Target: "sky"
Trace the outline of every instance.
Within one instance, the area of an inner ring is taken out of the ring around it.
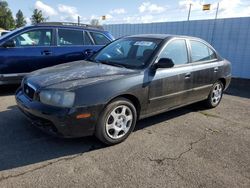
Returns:
[[[192,4],[191,9],[190,20],[210,19],[214,19],[218,2],[219,2],[218,18],[241,17],[245,17],[250,16],[250,0],[105,0],[52,0],[7,0],[10,9],[12,9],[13,17],[20,8],[23,12],[28,24],[30,24],[30,18],[35,7],[40,10],[41,10],[45,16],[49,18],[49,21],[54,21],[77,22],[77,17],[80,15],[81,23],[89,23],[91,19],[99,19],[102,24],[136,23],[145,23],[187,20],[189,5]],[[207,11],[202,11],[202,4],[211,4],[211,10]],[[106,20],[101,20],[102,15],[106,15]]]

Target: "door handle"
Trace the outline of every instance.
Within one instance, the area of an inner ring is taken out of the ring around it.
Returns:
[[[185,79],[189,79],[191,77],[191,73],[186,73],[185,75]]]
[[[94,51],[90,49],[88,49],[83,52],[86,57],[88,57],[92,55],[93,53],[94,55]]]
[[[48,50],[45,50],[41,52],[41,55],[51,55],[52,53],[52,52]]]
[[[215,67],[214,70],[215,73],[218,72],[219,68],[217,67]]]

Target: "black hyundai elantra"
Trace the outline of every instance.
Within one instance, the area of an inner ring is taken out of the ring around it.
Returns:
[[[231,77],[231,68],[230,63],[219,55],[212,46],[199,38],[168,35],[138,35],[121,38],[106,46],[88,60],[69,63],[39,70],[30,74],[23,79],[21,87],[16,91],[16,101],[22,112],[38,127],[50,133],[65,137],[80,137],[88,135],[95,135],[103,142],[110,145],[119,143],[126,139],[135,127],[137,120],[199,101],[203,101],[206,106],[211,108],[215,107],[220,103],[224,90],[228,87]]]

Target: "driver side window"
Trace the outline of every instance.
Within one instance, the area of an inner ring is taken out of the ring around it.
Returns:
[[[52,34],[51,30],[47,30],[43,29],[41,30],[35,30],[26,32],[19,35],[14,38],[13,39],[14,42],[16,47],[34,46],[50,46],[51,44],[52,38]]]
[[[164,58],[168,58],[172,60],[174,64],[175,65],[179,65],[188,63],[188,56],[186,42],[184,39],[177,39],[172,41],[164,48],[159,57],[159,59]]]

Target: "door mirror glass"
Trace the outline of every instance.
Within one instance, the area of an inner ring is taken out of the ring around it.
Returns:
[[[11,48],[16,46],[15,43],[15,41],[11,39],[12,40],[9,40],[2,45],[3,47],[7,48]]]
[[[174,61],[173,63],[172,59],[166,58],[161,58],[155,65],[156,68],[170,68],[174,67]]]

